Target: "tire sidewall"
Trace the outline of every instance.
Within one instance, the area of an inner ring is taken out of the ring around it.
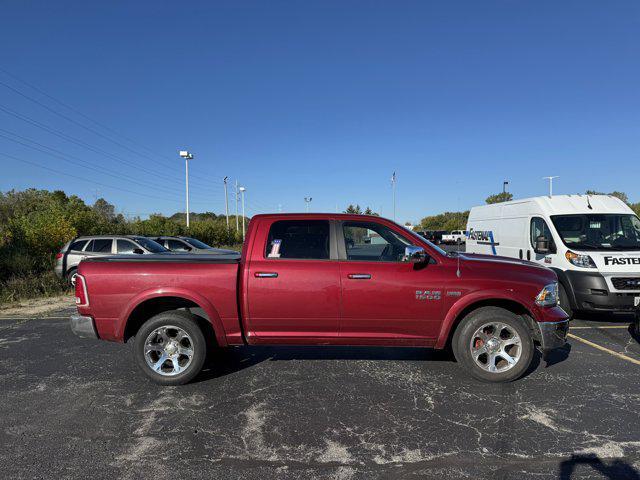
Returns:
[[[190,382],[201,370],[207,356],[207,346],[203,333],[196,321],[196,317],[186,312],[180,311],[162,312],[147,320],[140,328],[135,336],[134,343],[134,358],[140,370],[153,382],[162,385],[180,385]],[[184,371],[174,376],[164,376],[155,372],[147,365],[144,354],[144,344],[149,334],[154,330],[165,325],[171,325],[179,327],[187,332],[193,344],[194,355],[190,364]]]
[[[76,269],[75,267],[68,270],[65,276],[66,281],[69,287],[74,288],[76,284],[72,281],[75,275],[77,275],[77,267]]]
[[[501,383],[513,381],[521,377],[529,368],[533,360],[535,346],[528,327],[524,319],[503,308],[495,307],[483,307],[468,314],[461,322],[455,333],[452,344],[455,357],[464,369],[475,378],[483,381]],[[521,340],[522,352],[517,364],[507,371],[499,373],[491,373],[484,370],[476,364],[472,357],[469,346],[472,336],[481,325],[492,321],[499,321],[512,327],[518,334]]]

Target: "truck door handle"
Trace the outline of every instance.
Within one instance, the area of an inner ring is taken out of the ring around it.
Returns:
[[[371,274],[363,274],[357,273],[359,274],[353,273],[355,274],[348,274],[348,278],[351,279],[358,279],[362,280],[371,279]]]
[[[256,278],[274,278],[278,277],[278,273],[274,272],[256,272],[255,275]]]

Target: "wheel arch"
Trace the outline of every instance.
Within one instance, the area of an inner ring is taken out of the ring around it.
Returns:
[[[211,334],[219,346],[227,346],[226,338],[220,317],[214,306],[204,298],[184,292],[154,292],[145,294],[137,298],[125,312],[118,336],[125,342],[135,335],[144,322],[154,316],[164,312],[176,310],[185,310],[196,316],[198,323],[206,337]]]
[[[473,300],[457,307],[452,307],[445,320],[436,344],[436,348],[449,348],[454,334],[456,330],[462,321],[467,315],[476,310],[483,307],[495,307],[502,308],[513,313],[518,316],[522,317],[530,331],[534,342],[539,343],[540,337],[534,317],[528,308],[521,302],[512,298],[502,297],[487,297]]]

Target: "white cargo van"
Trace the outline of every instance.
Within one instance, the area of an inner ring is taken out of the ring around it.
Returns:
[[[628,206],[616,197],[605,195],[560,195],[552,197],[544,196],[471,208],[468,223],[467,252],[511,257],[533,261],[551,268],[557,273],[560,285],[560,304],[570,315],[575,311],[604,311],[638,313],[640,302],[640,220]]]

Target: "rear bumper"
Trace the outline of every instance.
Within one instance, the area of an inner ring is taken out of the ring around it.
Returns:
[[[561,321],[538,323],[540,334],[541,350],[542,348],[543,353],[562,347],[566,344],[566,339],[569,329],[569,320],[566,319]]]
[[[95,327],[95,323],[92,317],[75,314],[70,317],[70,324],[72,332],[77,336],[81,338],[99,338]]]

